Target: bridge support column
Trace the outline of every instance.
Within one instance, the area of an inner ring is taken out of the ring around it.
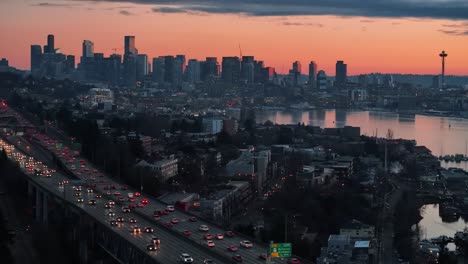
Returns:
[[[42,210],[43,208],[42,215],[42,219],[43,223],[48,223],[48,213],[49,215],[48,208],[48,199],[47,195],[43,194],[42,205],[43,203]]]
[[[35,207],[36,205],[35,212],[35,220],[37,221],[41,221],[42,219],[42,212],[43,212],[42,208],[43,204],[42,199],[42,194],[38,188],[36,188],[36,196]]]

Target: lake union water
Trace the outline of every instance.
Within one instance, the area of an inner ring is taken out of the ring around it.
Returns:
[[[256,111],[256,123],[263,123],[268,120],[278,124],[293,124],[302,123],[309,125],[330,128],[348,126],[357,126],[361,128],[361,134],[371,136],[376,134],[380,137],[385,137],[388,129],[392,129],[394,134],[394,138],[400,138],[416,140],[418,145],[423,145],[429,148],[435,156],[443,155],[466,154],[467,150],[468,132],[468,120],[457,118],[416,115],[406,115],[390,112],[354,111],[325,110],[301,111],[290,110],[286,111]],[[462,231],[465,227],[465,222],[461,217],[457,222],[447,223],[443,222],[439,215],[438,205],[427,205],[422,208],[422,215],[424,218],[419,224],[422,238],[431,238],[443,235],[453,237],[456,231]],[[443,161],[441,163],[443,167],[457,167],[462,168],[468,171],[468,162],[451,162],[447,163]],[[453,244],[448,247],[453,251]]]

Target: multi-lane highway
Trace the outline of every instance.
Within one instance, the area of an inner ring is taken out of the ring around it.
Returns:
[[[81,180],[83,186],[81,191],[75,191],[70,184],[60,185],[58,183],[68,179],[62,174],[51,170],[45,165],[35,165],[36,171],[46,175],[38,178],[45,183],[50,190],[61,193],[68,201],[72,202],[99,221],[111,227],[111,221],[123,216],[125,222],[111,228],[116,232],[136,246],[145,250],[153,237],[159,237],[161,244],[159,250],[148,252],[163,263],[181,263],[178,256],[182,253],[188,253],[193,257],[196,263],[202,263],[206,259],[212,259],[217,263],[237,262],[232,258],[236,255],[241,255],[244,263],[265,263],[261,256],[267,254],[268,248],[266,244],[255,244],[250,248],[241,247],[241,241],[249,239],[239,234],[235,234],[231,237],[227,236],[228,231],[208,222],[194,218],[188,213],[176,209],[168,213],[168,205],[155,198],[143,194],[139,196],[135,195],[137,191],[127,187],[105,174],[77,153],[55,139],[35,131],[26,139],[18,137],[10,137],[9,141],[28,154],[40,159],[46,163],[51,164],[44,153],[50,151],[76,178]],[[23,126],[31,124],[14,111],[11,110]],[[207,233],[213,235],[214,247],[208,247],[206,237]],[[155,233],[151,234],[143,233],[146,226],[154,228]],[[105,208],[105,204],[109,204],[109,200],[113,200],[116,204],[112,209]],[[142,229],[142,233],[134,233],[132,228],[136,225]],[[287,263],[287,259],[275,259],[272,263]],[[166,214],[155,217],[155,211],[165,211]],[[202,225],[206,226],[210,229],[206,231],[199,230]],[[88,205],[90,200],[96,200],[96,205]],[[123,207],[130,209],[130,213],[123,213]],[[131,218],[136,220],[135,225],[128,222]],[[232,247],[236,247],[235,252],[227,249]],[[129,200],[129,194],[135,198]],[[77,192],[82,196],[75,196]],[[112,211],[115,215],[108,215]],[[38,144],[44,149],[39,149]],[[32,140],[36,144],[31,144]]]

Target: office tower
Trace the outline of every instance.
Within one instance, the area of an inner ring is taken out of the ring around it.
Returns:
[[[192,83],[194,83],[200,81],[200,63],[198,60],[194,59],[190,59],[188,62],[188,65],[186,71],[187,78],[187,82]]]
[[[274,78],[276,73],[275,72],[275,68],[271,67],[264,67],[266,68],[262,68],[261,80],[259,80],[259,82],[264,83],[273,81],[273,77]]]
[[[38,70],[40,68],[42,56],[42,49],[40,45],[31,45],[31,68],[30,66],[31,72]]]
[[[292,85],[298,85],[299,81],[299,78],[301,74],[301,64],[299,61],[295,61],[292,66],[292,68],[289,72],[289,78]]]
[[[185,69],[185,61],[186,63],[185,55],[176,55],[174,62],[174,66],[173,71],[174,71],[173,76],[173,84],[178,85],[182,83]]]
[[[241,70],[241,78],[242,80],[247,82],[248,83],[253,83],[254,81],[255,67],[254,62],[255,64],[254,57],[255,56],[244,56],[242,57]]]
[[[346,85],[347,79],[347,64],[346,64],[342,61],[337,61],[336,65],[336,69],[335,86],[340,87],[342,87]]]
[[[66,71],[69,73],[73,72],[75,68],[75,56],[73,55],[67,55],[66,58]]]
[[[201,80],[204,81],[210,76],[219,76],[219,64],[216,57],[206,57],[206,59],[201,65]]]
[[[309,84],[313,86],[315,86],[316,82],[317,68],[317,64],[313,61],[312,60],[309,64]]]
[[[262,61],[255,61],[254,64],[254,82],[257,83],[262,83],[264,79],[263,76],[264,71],[262,70],[266,67],[264,67],[264,62]]]
[[[317,75],[317,88],[320,90],[326,90],[327,88],[327,77],[326,73],[322,70],[320,70]]]
[[[124,55],[123,64],[124,71],[123,73],[124,81],[124,85],[128,88],[135,88],[136,84],[136,59],[136,55],[132,53],[127,53]]]
[[[137,55],[138,53],[138,51],[135,45],[135,36],[125,36],[124,39],[124,50],[125,54],[129,54],[130,53],[134,55]]]
[[[142,80],[145,76],[149,74],[148,65],[148,56],[145,54],[139,54],[137,55],[136,68],[136,76],[137,80]]]
[[[153,58],[153,62],[152,69],[153,67],[152,76],[152,80],[157,83],[161,84],[164,83],[165,73],[165,59],[162,57],[158,57],[160,58]]]
[[[172,56],[165,56],[164,59],[164,81],[168,83],[174,83],[174,70],[175,58]]]
[[[44,53],[53,53],[51,54],[55,53],[55,46],[54,39],[54,35],[48,35],[47,40],[47,45],[44,46]]]
[[[443,51],[438,55],[441,57],[442,61],[442,70],[441,79],[442,87],[440,88],[445,88],[446,85],[445,80],[445,58],[449,55]]]
[[[108,58],[104,59],[105,63],[106,73],[106,80],[109,84],[110,85],[115,87],[121,84],[121,70],[122,58],[120,54],[113,54]]]
[[[240,61],[238,57],[223,57],[222,62],[222,79],[227,83],[234,84],[239,82],[240,76]]]
[[[9,61],[7,59],[3,58],[0,60],[0,67],[9,67]]]
[[[86,58],[90,58],[94,57],[94,43],[92,41],[88,40],[84,40],[82,46],[82,57]]]

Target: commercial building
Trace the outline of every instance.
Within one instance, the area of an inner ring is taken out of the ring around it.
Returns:
[[[327,76],[325,72],[326,71],[320,70],[317,74],[317,89],[322,91],[327,90]]]
[[[42,55],[42,49],[40,45],[31,45],[31,66],[30,68],[33,73],[39,69],[41,65]]]
[[[82,57],[85,58],[93,58],[94,56],[94,43],[92,41],[88,40],[84,40],[82,46]]]
[[[192,83],[199,82],[201,77],[201,74],[200,63],[198,60],[194,59],[190,59],[186,70],[187,81],[188,83]]]
[[[309,84],[313,86],[313,88],[316,84],[317,66],[317,64],[313,61],[312,60],[309,64]]]
[[[150,169],[159,180],[163,182],[167,181],[168,179],[177,175],[178,173],[178,160],[173,157],[168,158],[170,159],[165,159],[157,161],[153,163],[150,163],[144,160],[143,160],[136,164],[136,166],[145,168]]]
[[[238,57],[223,57],[222,62],[222,79],[226,82],[224,83],[232,84],[236,84],[239,82],[240,78],[240,74],[241,68],[240,61]]]
[[[335,86],[340,87],[342,87],[346,85],[347,79],[347,64],[346,64],[342,61],[337,61],[336,66],[336,67]]]
[[[203,118],[202,125],[203,123],[203,132],[211,134],[217,134],[221,132],[223,128],[223,121],[222,119],[208,118]]]
[[[158,58],[153,58],[153,62],[152,69],[153,69],[152,74],[152,80],[157,83],[161,84],[164,83],[165,79],[165,61],[164,57],[160,57]]]
[[[141,80],[146,76],[149,74],[148,56],[145,54],[139,54],[137,55],[136,68],[136,78],[137,80]]]

